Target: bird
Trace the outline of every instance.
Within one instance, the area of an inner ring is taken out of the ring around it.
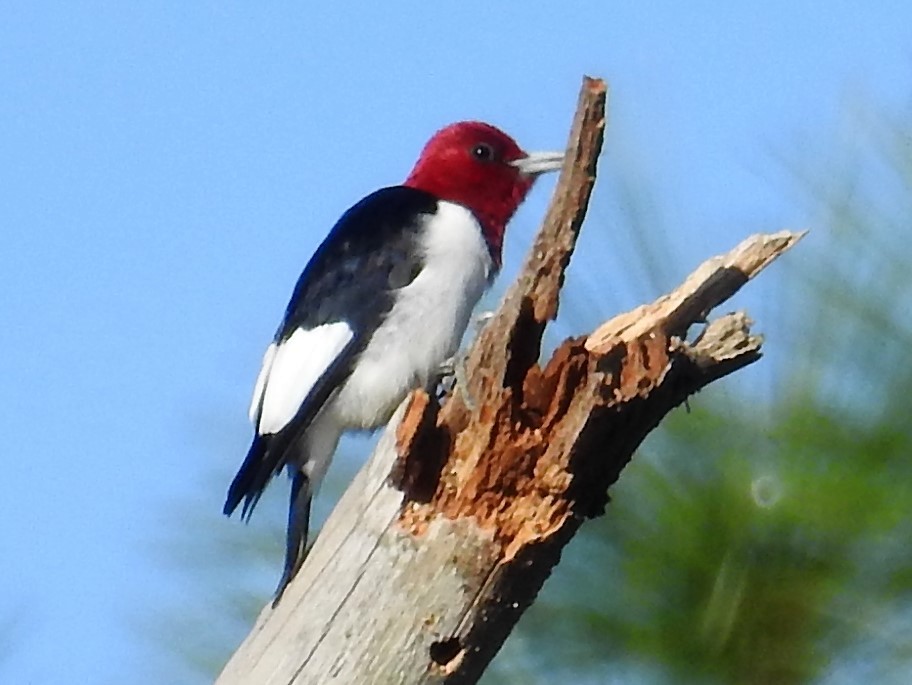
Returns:
[[[223,512],[228,517],[241,505],[241,519],[247,521],[272,478],[287,469],[291,479],[284,568],[272,602],[274,608],[304,561],[312,501],[344,431],[369,431],[386,424],[411,389],[430,388],[440,380],[439,372],[457,351],[475,305],[500,270],[506,226],[540,175],[561,168],[564,152],[525,152],[513,138],[494,126],[480,121],[462,121],[442,128],[429,139],[404,183],[372,192],[343,213],[301,272],[274,338],[265,351],[248,412],[255,431],[249,450],[228,490]]]

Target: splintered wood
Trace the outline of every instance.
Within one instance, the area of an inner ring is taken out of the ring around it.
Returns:
[[[585,518],[602,512],[609,488],[642,439],[668,411],[712,380],[759,359],[762,337],[751,335],[747,316],[737,312],[703,325],[707,313],[726,300],[779,255],[791,248],[804,234],[787,232],[752,236],[729,253],[706,261],[673,291],[650,304],[612,318],[587,337],[568,340],[559,346],[543,369],[536,363],[515,372],[510,386],[484,385],[484,400],[473,413],[458,396],[442,409],[424,393],[415,394],[397,431],[399,457],[393,481],[406,492],[400,525],[419,536],[433,517],[469,518],[490,531],[501,548],[500,561],[508,564],[520,549],[555,534],[572,517]],[[692,345],[683,341],[693,324],[705,326]],[[529,331],[542,329],[513,319],[513,325]]]

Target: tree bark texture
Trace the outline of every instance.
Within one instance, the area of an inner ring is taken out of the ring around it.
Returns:
[[[653,302],[609,320],[589,335],[564,341],[544,365],[538,365],[544,326],[556,316],[560,287],[588,204],[604,130],[607,89],[603,81],[586,78],[583,85],[563,169],[550,208],[519,277],[470,350],[466,364],[466,383],[442,403],[418,390],[398,410],[372,456],[344,494],[276,610],[267,607],[216,683],[221,685],[384,684],[474,684],[537,593],[582,521],[605,512],[607,492],[644,438],[671,409],[708,384],[759,359],[762,339],[752,334],[745,314],[728,314],[706,324],[706,316],[802,236],[788,232],[750,237],[727,254],[706,261],[673,291]],[[693,342],[685,341],[689,328],[703,326]]]

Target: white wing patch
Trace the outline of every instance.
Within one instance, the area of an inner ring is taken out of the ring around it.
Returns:
[[[294,417],[317,381],[352,339],[353,331],[346,322],[337,322],[310,329],[298,329],[286,340],[280,344],[272,343],[264,355],[263,366],[258,377],[251,406],[251,417],[254,421],[259,410],[259,420],[257,431],[259,435],[274,434],[286,426]]]
[[[264,355],[261,368],[257,377],[248,415],[252,424],[256,425],[263,401],[263,396],[267,379],[269,376],[276,350],[276,344],[272,342],[267,349]]]

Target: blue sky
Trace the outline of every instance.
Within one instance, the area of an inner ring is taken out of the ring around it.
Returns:
[[[584,240],[593,247],[575,266],[578,282],[596,280],[607,292],[591,309],[593,320],[654,291],[618,285],[627,252],[611,253],[612,223],[621,202],[607,185],[614,174],[636,179],[659,203],[665,240],[685,270],[752,232],[807,224],[806,208],[787,189],[781,159],[827,162],[824,145],[852,103],[908,107],[912,70],[912,6],[907,1],[818,3],[775,0],[761,3],[371,3],[351,3],[129,2],[6,3],[0,10],[0,417],[5,492],[0,501],[0,680],[19,683],[157,683],[144,669],[153,649],[135,628],[136,619],[187,595],[189,584],[164,561],[160,546],[177,533],[167,511],[188,501],[211,513],[210,526],[238,526],[219,515],[226,484],[247,448],[246,407],[259,361],[301,267],[338,215],[362,194],[403,179],[428,135],[447,123],[466,118],[490,120],[515,136],[529,150],[563,145],[583,72],[611,81],[610,128],[602,178]],[[543,182],[514,221],[506,250],[508,278],[529,240],[553,184]]]

